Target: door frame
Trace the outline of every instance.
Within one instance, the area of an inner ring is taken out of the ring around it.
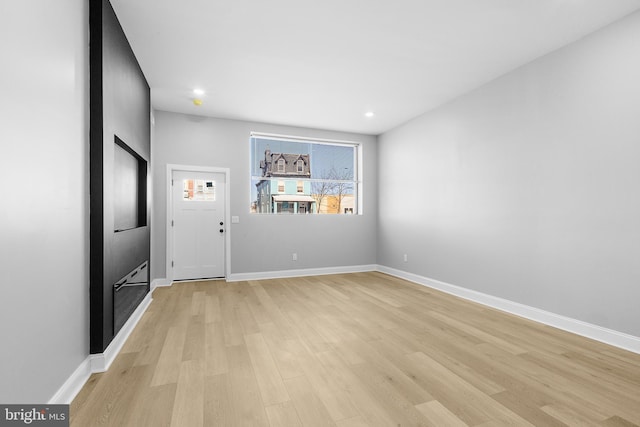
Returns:
[[[225,221],[224,276],[226,281],[230,273],[231,260],[230,251],[230,234],[231,229],[230,224],[230,169],[228,168],[199,166],[191,165],[167,164],[166,171],[166,195],[167,199],[166,208],[166,237],[165,241],[166,245],[166,272],[167,278],[171,284],[174,280],[173,269],[171,263],[173,256],[173,233],[171,223],[171,219],[173,210],[172,187],[171,183],[173,171],[220,173],[225,175],[225,192],[224,209]]]

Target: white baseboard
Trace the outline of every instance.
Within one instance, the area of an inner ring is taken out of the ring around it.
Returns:
[[[108,346],[103,353],[89,355],[92,373],[98,373],[107,371],[129,336],[135,327],[150,304],[152,300],[151,292],[149,292],[134,311]]]
[[[171,286],[172,282],[171,280],[164,278],[155,278],[151,283],[150,287],[150,291],[153,292],[154,289],[158,287],[166,287]]]
[[[286,270],[263,272],[239,273],[231,274],[225,279],[229,282],[252,280],[257,280],[285,278],[322,275],[352,273],[373,271],[377,271],[377,265],[359,265],[355,266],[347,266],[305,269]]]
[[[78,367],[48,402],[48,404],[70,404],[82,388],[89,378],[92,373],[90,359],[88,356]]]
[[[107,348],[104,353],[89,355],[77,368],[48,402],[50,404],[70,404],[92,374],[106,371],[112,363],[133,330],[152,301],[151,292],[149,292],[119,331]]]
[[[384,266],[378,265],[377,271],[397,277],[428,287],[500,310],[550,326],[614,346],[629,351],[640,354],[640,337],[638,337],[560,315],[522,304],[443,282]]]

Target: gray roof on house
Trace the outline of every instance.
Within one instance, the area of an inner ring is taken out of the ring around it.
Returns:
[[[260,161],[260,167],[262,170],[262,176],[267,177],[299,177],[310,178],[311,174],[308,154],[275,153],[271,153],[268,149],[265,152],[265,159]],[[300,159],[303,163],[303,172],[298,172],[297,166]],[[279,170],[278,166],[281,159],[284,160],[284,170]]]

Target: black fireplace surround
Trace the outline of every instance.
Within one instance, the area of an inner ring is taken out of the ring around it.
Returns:
[[[121,279],[113,286],[114,314],[114,332],[117,334],[124,324],[135,310],[144,297],[148,293],[149,281],[148,262],[146,261],[131,272]]]
[[[150,152],[150,90],[144,75],[108,0],[89,0],[90,52],[90,353],[103,353],[115,336],[149,291],[150,229],[150,214],[147,198]]]

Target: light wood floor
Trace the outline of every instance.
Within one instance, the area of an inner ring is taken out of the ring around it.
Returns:
[[[152,304],[108,372],[93,375],[71,405],[71,426],[287,426],[530,426],[640,426],[640,356],[509,315],[379,273],[354,274],[229,283],[222,281],[183,283],[155,290]]]

